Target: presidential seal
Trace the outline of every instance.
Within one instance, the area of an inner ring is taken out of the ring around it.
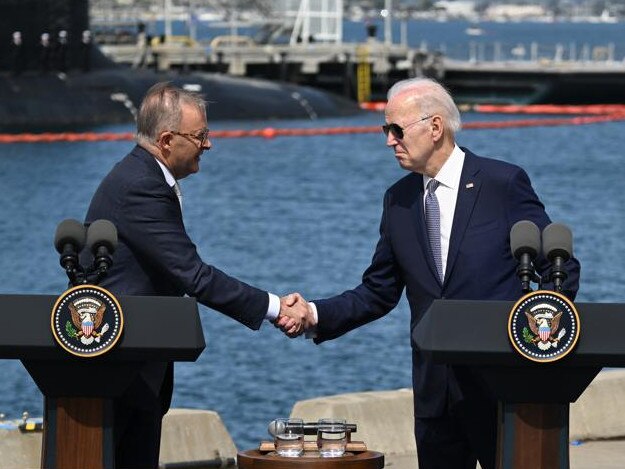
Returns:
[[[514,306],[510,312],[508,324],[508,334],[511,342],[516,351],[524,357],[530,360],[543,363],[557,361],[569,354],[576,344],[580,333],[580,325],[579,316],[573,303],[562,294],[549,291],[536,291],[523,296]]]
[[[52,310],[51,321],[52,332],[57,343],[68,352],[74,355],[82,357],[91,357],[101,355],[111,350],[120,338],[123,328],[123,316],[121,308],[116,298],[108,290],[92,285],[80,285],[72,288],[63,293],[57,300]]]

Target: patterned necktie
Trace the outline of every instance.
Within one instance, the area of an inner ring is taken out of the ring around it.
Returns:
[[[444,279],[442,263],[440,224],[440,210],[438,201],[435,192],[440,183],[433,178],[428,182],[425,200],[425,214],[427,230],[430,245],[430,249],[435,263],[439,278],[442,284]]]

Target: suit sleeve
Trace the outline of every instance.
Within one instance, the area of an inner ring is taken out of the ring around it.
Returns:
[[[380,236],[370,265],[363,274],[362,283],[354,289],[346,291],[339,295],[331,298],[314,301],[318,312],[317,336],[314,342],[318,343],[341,336],[347,332],[377,319],[385,315],[395,307],[399,300],[403,291],[404,285],[398,273],[391,244],[388,238],[387,217],[390,196],[387,191],[384,201],[384,209],[380,225]]]
[[[541,231],[552,222],[551,221],[545,210],[544,206],[538,198],[533,189],[529,178],[526,172],[518,167],[517,171],[513,173],[508,185],[508,200],[512,201],[509,207],[509,211],[508,215],[511,226],[518,221],[523,220],[529,220],[535,222]],[[579,287],[580,263],[576,258],[572,257],[565,264],[565,268],[568,274],[567,280],[563,283],[563,293],[572,300],[575,298]],[[551,264],[541,252],[534,263],[537,271],[541,276],[546,276],[550,273]],[[553,284],[549,282],[543,284],[543,289],[549,290],[553,289]]]
[[[199,256],[196,247],[187,235],[175,194],[158,179],[146,177],[140,180],[133,181],[132,186],[125,188],[124,206],[119,208],[117,216],[123,229],[120,234],[125,242],[141,261],[142,265],[149,265],[150,271],[157,275],[161,275],[175,286],[177,291],[195,298],[201,303],[223,313],[253,329],[259,328],[266,313],[269,301],[267,293],[244,283],[203,262]]]

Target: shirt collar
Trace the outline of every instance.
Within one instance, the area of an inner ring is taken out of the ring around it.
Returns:
[[[157,158],[155,158],[156,161],[160,167],[166,180],[167,184],[171,187],[173,187],[176,183],[176,181],[174,177],[168,168]]]
[[[454,147],[449,157],[439,171],[435,178],[440,184],[457,191],[460,181],[465,154],[455,143]],[[431,178],[424,174],[423,177],[423,181],[424,187],[426,187]]]

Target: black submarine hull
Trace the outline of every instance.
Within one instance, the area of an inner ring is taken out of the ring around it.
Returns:
[[[159,81],[170,81],[180,86],[203,93],[208,103],[208,120],[267,119],[310,119],[320,117],[337,117],[351,115],[361,112],[356,102],[315,88],[259,79],[237,78],[215,73],[158,72],[151,69],[134,69],[116,64],[102,54],[96,44],[85,45],[82,41],[84,31],[89,29],[88,0],[0,0],[4,12],[0,17],[0,30],[11,36],[19,30],[22,41],[19,47],[4,41],[0,42],[0,132],[78,130],[94,126],[130,122],[134,121],[134,113],[148,88]],[[44,32],[50,36],[50,47],[44,51],[41,44],[41,36]],[[60,32],[66,34],[67,42],[61,49]]]
[[[255,79],[240,79],[218,74],[202,73],[184,74],[151,72],[147,70],[100,69],[83,74],[70,72],[67,76],[27,74],[16,77],[6,74],[0,75],[0,132],[26,131],[78,130],[94,126],[130,122],[134,121],[134,114],[148,88],[158,81],[170,81],[188,89],[203,93],[208,103],[208,120],[269,119],[308,119],[354,115],[360,111],[356,103],[336,95],[312,88]]]

